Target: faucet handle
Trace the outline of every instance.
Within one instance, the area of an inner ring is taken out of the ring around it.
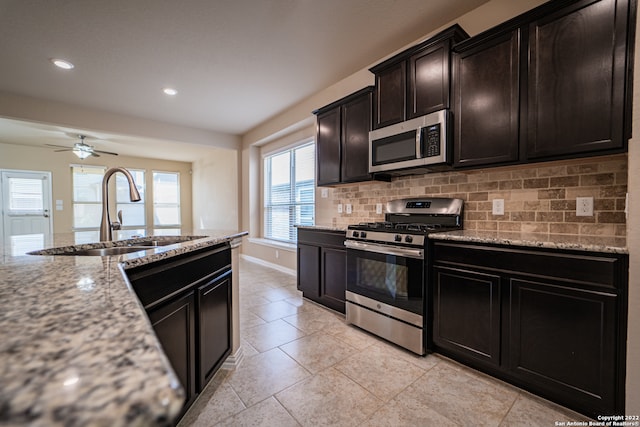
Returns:
[[[122,214],[122,210],[119,210],[117,214],[119,221],[115,221],[111,222],[111,226],[112,230],[120,230],[121,228],[123,219]]]

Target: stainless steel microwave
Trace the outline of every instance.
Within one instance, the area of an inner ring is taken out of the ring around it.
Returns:
[[[413,168],[426,168],[432,165],[445,165],[450,163],[450,151],[448,143],[448,114],[448,110],[441,110],[436,112],[386,127],[374,130],[369,133],[369,173],[387,172]]]

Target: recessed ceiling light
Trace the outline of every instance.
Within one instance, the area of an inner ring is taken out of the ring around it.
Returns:
[[[164,88],[163,91],[166,95],[174,96],[175,95],[178,93],[176,89],[171,88],[167,87],[168,88]]]
[[[51,62],[58,67],[67,70],[74,69],[74,65],[70,62],[62,59],[57,59],[53,58],[52,60],[51,58]]]

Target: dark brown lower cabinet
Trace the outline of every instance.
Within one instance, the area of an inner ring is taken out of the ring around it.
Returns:
[[[199,361],[199,390],[204,387],[222,364],[231,351],[232,344],[230,331],[231,325],[231,271],[229,270],[211,282],[199,287],[197,296],[199,320],[198,325]]]
[[[457,360],[592,417],[604,414],[624,414],[627,312],[628,256],[623,254],[571,251],[436,241],[431,246],[432,266],[433,349]]]
[[[195,330],[195,297],[194,292],[190,292],[175,300],[148,312],[149,318],[159,341],[162,343],[163,349],[185,391],[185,407],[190,406],[197,396],[196,381],[195,345],[196,341]]]
[[[434,272],[437,278],[434,289],[434,314],[433,333],[434,341],[440,346],[466,355],[471,358],[484,362],[496,365],[500,364],[500,277],[495,275],[477,273],[469,271],[444,268],[437,267]]]
[[[165,353],[186,393],[182,414],[186,412],[199,394],[217,371],[231,351],[232,343],[231,329],[232,291],[231,250],[229,244],[224,244],[180,255],[126,270],[130,283],[147,312],[157,337]]]
[[[298,232],[297,259],[297,287],[305,297],[342,313],[345,313],[346,267],[346,251],[344,246],[345,232],[329,230],[299,228]]]

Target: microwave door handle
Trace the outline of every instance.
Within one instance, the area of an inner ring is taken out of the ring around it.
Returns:
[[[421,128],[417,128],[415,138],[415,146],[416,158],[423,158],[422,142],[421,133],[422,135]]]

